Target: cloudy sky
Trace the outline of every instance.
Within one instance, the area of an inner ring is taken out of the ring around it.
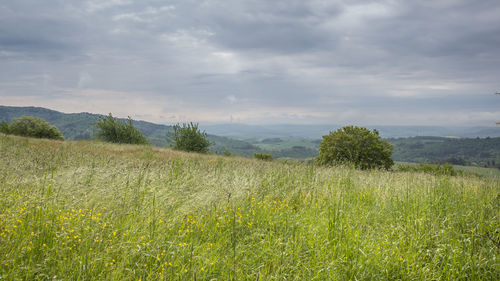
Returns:
[[[162,1],[154,0],[31,0],[2,0],[0,4],[0,105],[41,106],[64,112],[93,112],[163,123],[194,121],[204,124],[233,122],[255,124],[271,123],[389,125],[491,125],[500,120],[500,96],[493,93],[500,91],[500,0],[380,1],[350,0],[255,0],[251,1],[195,0]]]

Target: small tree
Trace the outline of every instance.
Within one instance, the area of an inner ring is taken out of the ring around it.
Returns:
[[[256,151],[253,155],[255,159],[257,159],[267,161],[272,161],[273,159],[273,158],[271,154],[263,153],[256,153]]]
[[[132,119],[128,116],[128,122],[120,121],[113,117],[110,112],[108,116],[99,118],[95,125],[98,129],[96,134],[98,138],[104,141],[108,142],[117,143],[140,144],[148,144],[146,138],[138,129],[134,127],[132,123]]]
[[[64,138],[60,131],[54,126],[50,125],[48,122],[43,119],[37,117],[27,116],[22,116],[16,119],[15,119],[9,124],[3,121],[0,126],[3,133],[16,135],[20,136],[40,138],[54,139],[59,140],[64,140]]]
[[[317,161],[321,164],[329,165],[336,164],[353,164],[356,168],[365,169],[380,168],[389,169],[394,163],[391,157],[393,149],[392,145],[386,141],[381,139],[377,130],[371,131],[363,127],[347,126],[343,128],[324,136],[319,149],[319,154]]]
[[[194,124],[191,122],[189,123],[177,124],[173,126],[173,131],[167,134],[167,140],[171,145],[173,149],[181,150],[190,152],[207,153],[208,151],[208,147],[213,144],[208,140],[208,136],[206,132],[201,132],[198,127],[198,124]]]

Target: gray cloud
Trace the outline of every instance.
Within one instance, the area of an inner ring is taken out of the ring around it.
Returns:
[[[351,122],[378,124],[453,124],[457,121],[472,125],[489,125],[500,119],[499,97],[491,94],[499,90],[500,64],[500,2],[491,0],[476,2],[463,0],[435,1],[289,1],[229,1],[216,0],[194,1],[119,0],[97,1],[19,0],[0,4],[0,96],[3,104],[45,106],[64,111],[99,111],[140,117],[157,122],[193,121],[208,122],[225,122],[232,120],[257,123],[308,122],[334,123]],[[119,97],[121,101],[113,102],[113,97]],[[84,104],[91,98],[92,106]]]

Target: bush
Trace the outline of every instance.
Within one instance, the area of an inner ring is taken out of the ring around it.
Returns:
[[[183,122],[182,126],[178,124],[173,126],[173,131],[167,134],[167,140],[171,145],[173,149],[191,152],[206,153],[208,152],[208,147],[213,144],[208,140],[208,136],[206,132],[201,132],[198,127],[198,124],[194,124],[191,122],[187,124]]]
[[[393,149],[391,144],[386,141],[381,139],[377,130],[371,131],[363,127],[351,126],[347,126],[336,131],[324,136],[319,148],[319,155],[317,159],[318,163],[326,165],[341,164],[346,164],[353,165],[357,168],[364,169],[380,168],[389,169],[394,163],[391,157]]]
[[[46,121],[40,118],[29,116],[22,116],[16,119],[15,119],[9,124],[2,122],[0,126],[0,129],[2,133],[10,134],[27,137],[43,138],[60,140],[64,140],[64,138],[60,131],[54,126],[51,125]]]
[[[3,121],[0,124],[0,133],[9,134],[10,132],[9,128],[9,124],[7,122]]]
[[[95,125],[98,129],[96,134],[98,138],[104,141],[109,142],[116,143],[139,144],[148,144],[146,138],[138,129],[134,127],[132,123],[132,119],[128,116],[128,122],[120,121],[113,117],[110,112],[108,116],[99,118]]]
[[[263,153],[254,153],[254,158],[256,159],[268,161],[272,161],[273,159],[273,158],[271,154]]]

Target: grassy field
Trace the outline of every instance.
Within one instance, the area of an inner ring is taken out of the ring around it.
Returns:
[[[344,167],[327,168],[295,163],[267,162],[235,157],[191,154],[144,146],[115,145],[89,142],[58,142],[0,135],[0,280],[399,280],[500,280],[500,180],[496,177],[461,176],[457,177],[439,177],[427,174],[377,171],[359,171]]]

